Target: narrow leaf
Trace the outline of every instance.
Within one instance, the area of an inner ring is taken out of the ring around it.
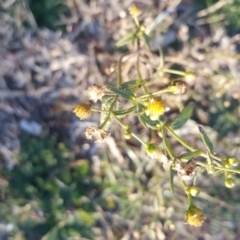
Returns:
[[[208,136],[203,128],[204,127],[198,126],[201,136],[202,139],[204,144],[205,144],[205,145],[207,149],[210,153],[213,153],[213,145],[210,140]]]
[[[135,32],[131,32],[129,33],[121,39],[115,44],[117,48],[118,47],[121,47],[125,45],[136,38],[136,30]]]
[[[170,172],[169,170],[170,176],[170,190],[173,195],[174,193],[174,181],[173,183],[174,179],[174,172],[172,164],[170,167]]]
[[[176,129],[180,129],[190,118],[192,114],[194,106],[194,103],[190,103],[187,107],[185,107],[179,115],[172,121],[171,126],[172,128],[176,130]]]
[[[184,160],[188,160],[187,161],[191,159],[200,155],[201,153],[201,151],[200,150],[196,150],[198,151],[189,152],[182,154],[177,158],[179,158]]]
[[[132,89],[130,90],[136,89],[136,90],[142,86],[143,85],[147,83],[150,79],[138,79],[136,80],[131,80],[123,83],[121,86],[122,89]]]
[[[149,117],[144,114],[143,113],[140,117],[145,124],[150,128],[156,130],[157,128],[157,126],[156,126],[158,122],[156,121],[152,121]]]
[[[130,90],[127,89],[123,90],[125,89],[120,89],[114,86],[107,84],[106,87],[113,92],[119,95],[124,98],[128,99],[128,100],[133,96],[133,92]]]
[[[114,97],[109,97],[111,96],[103,98],[102,103],[102,110],[109,110],[114,100]],[[100,117],[100,123],[103,123],[109,115],[109,113],[107,112],[101,112]],[[108,130],[108,129],[110,126],[113,119],[111,116],[110,116],[108,121],[104,127],[104,130]],[[119,107],[119,103],[117,102],[114,107],[113,110],[117,111]]]
[[[116,111],[114,111],[114,114],[118,116],[124,116],[132,112],[136,109],[136,106],[134,106],[132,107],[127,109]]]

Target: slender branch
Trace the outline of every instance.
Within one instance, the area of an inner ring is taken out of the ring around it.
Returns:
[[[169,155],[172,159],[175,159],[175,155],[172,150],[169,144],[166,136],[166,132],[164,127],[162,127],[161,130],[163,141],[165,147]]]
[[[109,112],[108,115],[105,120],[99,127],[100,128],[102,128],[106,125],[110,118],[112,111],[113,107],[114,107],[119,96],[117,95],[114,99],[108,111]]]

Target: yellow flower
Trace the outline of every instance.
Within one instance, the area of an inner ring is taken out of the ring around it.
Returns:
[[[150,119],[154,121],[154,120],[158,120],[161,115],[163,115],[164,112],[166,107],[165,102],[159,97],[151,97],[148,102],[145,110],[145,114],[150,117]]]
[[[205,217],[202,212],[202,210],[194,206],[193,206],[189,207],[189,208],[186,213],[186,220],[189,225],[195,227],[200,227],[203,223],[205,219]]]
[[[134,18],[138,17],[141,13],[141,11],[136,5],[132,5],[129,9],[129,11],[130,15]]]
[[[90,100],[94,101],[92,102],[97,102],[99,99],[101,102],[103,95],[104,97],[106,88],[105,86],[98,86],[94,84],[95,85],[93,85],[89,87],[88,86],[87,93],[88,95]]]
[[[180,80],[176,80],[174,81],[173,81],[169,87],[168,86],[170,92],[174,94],[185,94],[187,90],[187,85],[185,81]]]
[[[110,137],[110,133],[107,131],[103,129],[92,126],[93,127],[90,127],[86,128],[85,133],[87,139],[92,139],[92,137],[95,137],[96,139],[95,143],[96,142],[101,143],[106,141]]]
[[[81,104],[77,105],[73,111],[76,115],[76,116],[80,118],[81,120],[86,119],[91,117],[91,105],[86,103],[79,103]]]

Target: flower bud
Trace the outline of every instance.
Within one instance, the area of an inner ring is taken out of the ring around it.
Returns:
[[[190,206],[186,213],[186,220],[189,225],[195,227],[200,227],[203,223],[205,219],[205,217],[202,212],[202,210],[194,206]]]
[[[165,102],[159,97],[151,97],[146,105],[145,114],[150,117],[150,119],[154,121],[159,119],[160,116],[163,115],[166,107]]]
[[[234,180],[230,177],[229,177],[225,179],[225,186],[228,188],[233,188],[235,185]]]
[[[163,153],[162,155],[162,151],[160,147],[156,144],[148,144],[148,146],[146,148],[146,152],[148,156],[152,159],[159,159],[161,160]]]
[[[83,119],[87,119],[91,117],[91,105],[86,103],[81,103],[75,107],[73,111],[76,115],[78,117],[82,120]]]
[[[238,161],[236,157],[229,157],[227,160],[230,166],[234,166],[234,167],[238,165]]]
[[[125,140],[126,139],[130,139],[132,137],[132,133],[130,129],[126,129],[128,130],[125,130],[124,135]]]
[[[185,94],[187,90],[187,85],[185,81],[179,80],[174,80],[169,87],[169,91],[174,94]]]
[[[196,186],[193,186],[189,187],[189,193],[194,197],[198,196],[200,192],[200,188]]]

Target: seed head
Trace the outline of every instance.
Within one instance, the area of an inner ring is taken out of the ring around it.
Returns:
[[[76,116],[80,118],[81,120],[90,118],[91,116],[91,105],[86,103],[81,103],[75,107],[73,111],[76,115]]]
[[[145,114],[150,117],[150,119],[154,121],[154,120],[158,120],[161,115],[163,115],[166,107],[165,102],[159,97],[151,97],[146,105]]]
[[[87,139],[92,139],[93,137],[97,140],[94,142],[100,143],[105,142],[108,138],[109,140],[110,135],[111,134],[107,131],[103,129],[98,128],[93,126],[86,128],[85,133]]]
[[[98,100],[102,101],[102,98],[105,94],[106,87],[104,86],[98,86],[94,84],[95,85],[93,85],[89,87],[88,86],[87,93],[88,95],[90,100],[94,101],[92,102],[97,102]]]
[[[187,162],[177,162],[175,165],[174,170],[176,170],[179,177],[183,180],[192,180],[197,173],[198,168],[194,160],[191,160],[186,163]]]
[[[185,81],[180,80],[177,80],[173,81],[169,87],[169,91],[174,94],[185,94],[187,90],[187,85]]]
[[[186,220],[189,225],[195,227],[200,227],[203,223],[205,219],[205,217],[202,212],[202,210],[194,206],[193,206],[189,207],[189,208],[186,213]]]

